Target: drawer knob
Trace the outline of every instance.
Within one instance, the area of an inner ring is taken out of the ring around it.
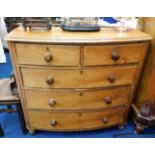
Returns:
[[[103,117],[102,120],[102,121],[104,124],[108,123],[108,118],[107,117]]]
[[[104,100],[107,104],[111,104],[112,102],[112,98],[107,96],[107,97],[104,98]]]
[[[120,55],[117,51],[113,51],[115,52],[112,52],[112,56],[111,56],[114,61],[116,61],[120,59]]]
[[[52,107],[55,106],[56,102],[54,99],[50,99],[48,103],[48,105]]]
[[[46,80],[46,83],[50,85],[54,83],[54,79],[50,76],[48,76]]]
[[[112,75],[111,74],[108,78],[108,81],[112,83],[114,83],[116,81],[116,77]]]
[[[57,125],[57,121],[54,119],[52,119],[51,122],[51,126],[55,127]]]
[[[48,62],[52,61],[52,55],[48,52],[47,51],[44,55],[44,59],[47,63]]]

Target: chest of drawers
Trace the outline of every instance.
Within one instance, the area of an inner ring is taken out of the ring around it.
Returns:
[[[20,27],[9,33],[7,38],[16,76],[26,122],[28,130],[32,133],[36,130],[63,131],[71,131],[90,130],[103,128],[117,125],[122,126],[125,124],[130,107],[143,65],[149,43],[151,36],[135,30],[130,30],[121,34],[112,28],[104,28],[99,32],[94,32],[90,33],[86,32],[81,32],[77,33],[71,32],[64,32],[59,28],[54,28],[49,32],[26,32]]]

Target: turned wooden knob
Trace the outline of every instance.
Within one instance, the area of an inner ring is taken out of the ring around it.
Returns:
[[[51,122],[51,126],[55,127],[57,125],[57,121],[54,119],[52,119]]]
[[[50,99],[48,103],[48,105],[52,107],[55,106],[56,102],[54,99]]]
[[[48,52],[47,51],[44,55],[44,59],[47,63],[48,62],[52,61],[52,55]]]
[[[112,83],[114,83],[116,81],[116,77],[112,75],[111,74],[108,78],[108,81]]]
[[[112,52],[112,56],[111,56],[114,61],[116,61],[120,59],[120,55],[117,51],[113,51],[115,52]]]
[[[102,121],[104,124],[108,123],[108,118],[107,117],[103,117],[102,120]]]
[[[46,83],[50,85],[53,84],[54,80],[51,76],[48,76],[46,80]]]
[[[112,102],[112,98],[107,96],[107,97],[104,98],[104,100],[107,104],[111,104]]]

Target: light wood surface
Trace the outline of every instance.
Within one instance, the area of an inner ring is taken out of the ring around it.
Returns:
[[[24,92],[22,89],[23,87],[22,82],[22,78],[20,74],[20,71],[17,59],[15,58],[17,58],[16,54],[16,50],[14,44],[14,42],[8,42],[9,51],[11,51],[10,54],[12,60],[13,68],[17,84],[17,86],[19,93],[19,97],[20,99],[23,112],[26,125],[27,129],[30,130],[31,126],[29,122],[29,119],[28,114],[26,108]]]
[[[82,110],[87,109],[85,110],[94,109],[108,108],[116,106],[128,104],[130,102],[128,102],[131,90],[131,87],[121,87],[119,88],[114,88],[98,90],[92,90],[66,91],[62,90],[62,91],[57,90],[53,91],[49,90],[38,90],[26,89],[25,92],[27,107],[30,109],[34,109],[53,110]],[[111,103],[106,102],[106,97],[110,97],[111,99]],[[50,99],[54,100],[54,105],[49,105]]]
[[[132,29],[126,32],[120,33],[114,28],[102,28],[100,32],[94,32],[90,33],[86,32],[81,32],[77,33],[73,32],[65,32],[58,28],[54,28],[54,26],[50,32],[26,32],[20,27],[9,33],[7,37],[18,85],[21,100],[27,127],[31,133],[37,129],[55,131],[68,131],[89,130],[113,126],[114,125],[124,125],[126,121],[139,79],[147,52],[149,41],[153,38],[149,35]],[[54,126],[50,126],[52,122]]]
[[[122,44],[114,45],[96,46],[86,46],[84,49],[84,65],[87,66],[105,65],[109,65],[124,64],[136,63],[139,62],[141,54],[144,49],[145,51],[144,44],[140,43],[138,44]],[[112,57],[114,53],[115,54],[115,53],[119,55],[119,59],[114,61]]]
[[[116,28],[102,28],[101,31],[97,32],[91,32],[93,33],[87,32],[67,32],[62,30],[58,27],[52,27],[52,30],[49,32],[25,32],[22,27],[18,27],[18,28],[9,33],[6,39],[6,40],[10,41],[23,42],[32,42],[53,43],[63,44],[64,43],[82,44],[86,43],[90,44],[95,43],[99,44],[100,43],[105,43],[124,42],[130,42],[145,41],[150,40],[153,38],[151,36],[147,34],[137,30],[131,29],[126,32],[124,32],[120,33]]]
[[[153,36],[154,38],[151,42],[149,49],[148,54],[146,58],[145,63],[142,74],[140,78],[140,80],[138,88],[136,92],[135,97],[133,103],[133,109],[134,113],[133,118],[136,125],[136,131],[137,133],[141,133],[142,132],[144,128],[154,125],[155,125],[155,27],[154,29],[155,22],[155,18],[153,17],[144,17],[140,18],[140,22],[141,20],[140,26],[143,31]]]
[[[136,71],[136,66],[129,66],[127,67],[113,67],[97,68],[91,69],[93,68],[78,70],[80,69],[54,69],[48,68],[50,69],[44,68],[31,68],[25,67],[21,68],[21,71],[23,79],[23,83],[25,87],[49,88],[92,88],[110,86],[128,85],[133,83]],[[48,84],[47,85],[46,80],[49,76],[50,77],[54,79],[54,80],[53,84]],[[112,83],[107,78],[111,76],[115,76],[116,81]]]
[[[144,22],[142,26],[143,26],[143,31],[148,33],[152,35],[154,38],[151,42],[151,45],[149,49],[149,53],[146,59],[146,60],[140,83],[139,87],[137,91],[136,97],[134,102],[139,111],[144,102],[148,101],[149,102],[152,104],[154,103],[155,97],[155,87],[154,82],[155,78],[155,30],[153,25],[155,24],[155,18],[153,17],[146,17],[145,19],[144,17]]]
[[[16,46],[17,56],[19,64],[39,65],[56,66],[79,66],[80,62],[80,46],[74,46],[56,45],[52,45],[46,44],[48,45],[34,44],[26,44],[18,43],[14,46]],[[50,57],[51,55],[51,59],[48,63],[45,59],[44,56],[48,54]]]
[[[63,130],[85,130],[99,128],[103,128],[103,127],[115,125],[120,124],[123,122],[123,116],[125,112],[125,107],[120,107],[118,108],[114,108],[109,111],[109,110],[90,111],[88,112],[53,112],[33,111],[29,111],[30,118],[30,122],[31,122],[33,128],[37,129],[41,129],[54,131]],[[58,123],[57,124],[56,126],[52,126],[51,124],[52,120],[54,120]],[[104,118],[108,120],[107,121],[105,124],[103,121]]]

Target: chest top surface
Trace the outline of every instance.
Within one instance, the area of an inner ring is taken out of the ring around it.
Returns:
[[[8,34],[6,38],[7,41],[26,42],[34,42],[53,43],[71,43],[75,44],[86,43],[96,44],[94,43],[104,43],[123,42],[130,42],[147,41],[152,39],[152,37],[148,34],[142,32],[138,30],[133,29],[129,29],[128,31],[120,33],[116,28],[102,28],[101,31],[97,32],[69,32],[61,30],[61,28],[57,27],[53,27],[51,31],[47,32],[26,32],[22,27],[18,27]]]

